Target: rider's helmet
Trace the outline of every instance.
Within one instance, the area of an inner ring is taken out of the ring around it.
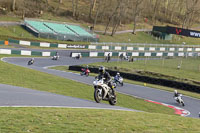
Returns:
[[[117,76],[120,76],[120,73],[118,71]]]
[[[105,72],[105,67],[104,66],[100,66],[99,69],[99,73],[104,74]]]
[[[86,64],[86,68],[89,68],[88,64],[87,66]]]
[[[174,93],[177,94],[177,90],[174,90]]]

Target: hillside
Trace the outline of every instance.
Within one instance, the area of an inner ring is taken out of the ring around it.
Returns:
[[[16,0],[0,0],[0,14],[8,16],[15,16],[18,18],[22,18],[26,17],[31,18],[38,18],[56,20],[71,22],[86,23],[84,24],[96,27],[95,25],[103,25],[104,31],[108,25],[110,30],[119,30],[129,28],[127,29],[142,28],[147,28],[153,25],[174,25],[189,28],[193,27],[200,21],[198,16],[199,12],[198,7],[200,3],[199,1],[187,0],[187,2],[181,1],[174,2],[170,0],[165,0],[163,3],[159,0],[134,0],[136,1],[124,0],[119,1],[115,0],[78,0]]]

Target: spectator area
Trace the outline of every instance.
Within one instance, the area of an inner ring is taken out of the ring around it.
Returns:
[[[92,37],[92,35],[84,29],[79,26],[73,25],[64,24],[54,23],[49,22],[33,21],[28,20],[24,21],[27,23],[38,31],[40,32],[51,33],[69,34],[74,35],[84,36],[88,36]]]
[[[78,26],[74,25],[66,25],[67,27],[75,32],[80,35],[85,36],[93,36],[91,34],[87,32],[82,28]]]
[[[69,29],[63,24],[52,23],[44,22],[43,24],[54,31],[54,32],[63,34],[67,34],[76,35],[73,31]]]
[[[53,31],[44,25],[43,22],[35,21],[26,21],[28,24],[39,32],[48,33],[54,33],[54,31]]]
[[[24,22],[25,22],[24,24],[27,30],[31,32],[35,35],[36,33],[36,36],[46,38],[50,38],[60,40],[77,41],[90,41],[95,42],[99,41],[99,38],[95,35],[88,32],[83,28],[77,25],[68,24],[62,23],[51,22],[47,21],[29,20],[25,20]]]

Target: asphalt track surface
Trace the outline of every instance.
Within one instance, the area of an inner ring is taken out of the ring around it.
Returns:
[[[68,65],[73,65],[86,64],[94,62],[100,62],[103,60],[99,58],[83,58],[79,60],[77,60],[73,58],[68,57],[65,55],[69,55],[70,51],[63,51],[61,58],[57,61],[50,60],[52,59],[50,58],[35,58],[35,62],[33,65],[29,66],[28,67],[27,63],[30,58],[4,58],[3,61],[13,64],[21,66],[26,67],[51,74],[63,77],[69,79],[77,81],[83,83],[92,85],[92,83],[94,79],[94,77],[82,77],[78,74],[50,69],[47,68],[51,66]],[[183,96],[183,100],[184,100],[186,106],[184,107],[181,106],[177,104],[173,98],[173,93],[165,91],[147,87],[130,84],[126,83],[124,87],[118,87],[117,90],[118,92],[146,99],[179,107],[189,111],[191,113],[187,116],[190,117],[198,117],[198,114],[200,110],[200,100],[198,99],[193,98],[185,96]],[[58,95],[46,92],[42,92],[24,88],[20,88],[22,89],[21,91],[27,90],[32,91],[38,93],[38,95],[46,95],[55,96],[53,100],[51,101],[59,101],[55,103],[54,104],[50,102],[47,97],[46,103],[44,102],[45,100],[40,99],[39,96],[31,99],[35,102],[31,102],[26,103],[27,99],[23,99],[24,97],[31,98],[26,94],[32,95],[35,96],[31,93],[24,93],[25,97],[22,93],[20,93],[21,96],[17,95],[18,93],[19,92],[11,91],[6,93],[8,95],[11,93],[11,96],[8,96],[13,98],[17,97],[21,98],[21,104],[15,103],[15,98],[11,104],[12,106],[23,105],[21,106],[26,106],[30,105],[35,106],[51,106],[80,107],[99,108],[114,109],[131,110],[129,109],[123,108],[116,106],[112,106],[104,104],[98,104],[93,101],[89,101],[75,98]],[[77,100],[77,104],[71,104],[73,100]],[[2,101],[3,100],[1,95],[4,93],[0,93],[0,101]],[[0,102],[0,106],[4,106],[4,104]],[[4,91],[5,92],[5,88],[4,90],[0,89],[0,91]],[[72,99],[72,101],[68,100],[68,98]],[[87,102],[85,103],[83,105],[83,102]],[[12,88],[11,85],[10,88]],[[61,99],[58,98],[61,97]],[[66,98],[66,100],[63,99]],[[22,102],[24,101],[25,103]],[[67,104],[69,103],[70,105]]]

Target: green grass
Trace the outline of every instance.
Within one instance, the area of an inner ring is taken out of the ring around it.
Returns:
[[[17,20],[17,22],[22,20],[20,17],[12,15],[0,15],[0,21],[11,21],[16,22]]]
[[[131,33],[117,34],[112,37],[113,36],[107,35],[100,35],[100,42],[113,42],[118,43],[116,42],[127,43],[145,43],[160,44],[171,43],[168,41],[156,40],[155,38],[148,34],[143,32],[137,32],[136,35],[134,35]],[[130,42],[129,40],[130,38]]]
[[[90,66],[100,66],[102,65],[109,69],[121,71],[125,72],[136,73],[142,75],[160,78],[164,78],[174,80],[178,80],[188,82],[193,82],[188,80],[198,81],[199,83],[200,79],[199,73],[200,71],[200,62],[199,58],[173,58],[175,59],[171,59],[151,60],[139,60],[132,62],[125,62],[127,61],[121,62],[122,61],[113,62],[105,63],[107,62],[95,63],[90,64]],[[181,69],[177,69],[177,67],[182,61]]]
[[[153,84],[149,84],[147,82],[145,86],[148,87],[159,89],[168,91],[173,92],[174,92],[174,88],[167,87]],[[189,96],[200,99],[200,94],[192,92],[182,90],[178,89],[175,90],[179,90],[177,91],[181,93],[181,94]],[[49,69],[54,69],[64,71],[76,73],[81,73],[77,71],[74,71],[68,70],[68,66],[55,66],[57,67],[52,67]],[[126,79],[124,79],[124,82],[127,83],[139,85],[144,86],[144,82],[135,81]],[[90,73],[90,76],[97,76],[97,74],[95,73]]]
[[[0,28],[0,36],[3,36],[1,37],[6,36],[4,37],[8,36],[12,37],[25,38],[34,38],[34,36],[28,32],[29,31],[23,30],[25,29],[20,26],[3,26],[1,27]]]
[[[70,96],[94,101],[93,95],[94,91],[93,86],[88,85],[84,84],[74,81],[60,77],[41,72],[34,70],[17,66],[12,65],[1,61],[0,64],[0,83],[29,88],[37,90],[50,92],[67,96]],[[149,112],[153,112],[169,114],[174,114],[174,110],[167,108],[163,106],[150,103],[145,101],[141,99],[135,98],[121,94],[117,94],[118,98],[118,102],[117,105],[120,106],[135,109],[141,110]]]
[[[9,108],[0,108],[1,117],[0,118],[0,132],[21,132],[19,133],[28,132],[36,132],[41,133],[48,132],[57,133],[64,132],[62,133],[71,132],[78,132],[97,133],[101,132],[118,133],[124,132],[127,133],[131,132],[138,133],[155,133],[159,132],[172,133],[192,133],[200,131],[200,120],[198,119],[180,117],[169,115],[158,114],[152,113],[135,112],[121,111],[105,110],[85,109],[75,109],[53,108]]]

